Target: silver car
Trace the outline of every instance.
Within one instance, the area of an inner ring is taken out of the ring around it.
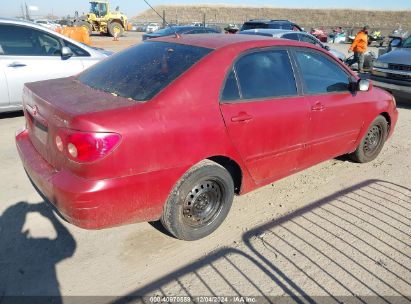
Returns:
[[[107,51],[87,46],[79,42],[75,41],[35,23],[31,22],[13,19],[0,18],[0,112],[6,112],[20,110],[22,107],[22,92],[24,83],[56,78],[66,77],[74,75],[89,67],[113,53]]]
[[[252,30],[247,30],[239,32],[239,34],[258,35],[267,36],[277,38],[281,38],[300,41],[310,43],[318,46],[328,51],[333,55],[342,61],[344,61],[346,58],[345,54],[339,51],[334,49],[330,49],[329,46],[325,45],[320,41],[309,33],[305,32],[277,29],[250,29]]]

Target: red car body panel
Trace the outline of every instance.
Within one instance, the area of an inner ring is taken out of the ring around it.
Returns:
[[[244,35],[192,35],[183,38],[164,38],[156,40],[206,47],[215,49],[148,102],[140,103],[94,90],[70,78],[27,84],[23,95],[24,109],[28,128],[16,136],[17,147],[27,173],[42,194],[55,205],[67,220],[80,227],[92,229],[104,228],[134,222],[158,220],[168,196],[181,176],[195,164],[207,158],[223,157],[236,163],[241,171],[241,194],[245,193],[322,161],[354,150],[373,119],[383,112],[390,118],[391,134],[397,119],[397,113],[390,94],[373,87],[369,92],[345,93],[273,99],[235,103],[220,103],[220,93],[227,74],[236,58],[242,53],[251,49],[280,46],[305,46],[329,54],[314,46],[295,41]],[[53,141],[62,128],[92,132],[113,132],[121,135],[121,142],[111,153],[99,161],[83,164],[72,161],[58,151]],[[33,126],[35,120],[47,125],[46,138],[40,139]],[[252,119],[242,119],[248,115]]]

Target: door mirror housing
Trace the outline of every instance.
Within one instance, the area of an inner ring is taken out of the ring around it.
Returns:
[[[69,47],[65,46],[63,48],[62,46],[61,52],[61,56],[63,60],[66,60],[70,58],[74,55],[72,51]]]
[[[328,51],[330,51],[330,47],[328,45],[324,45],[324,49]]]
[[[364,92],[369,91],[369,90],[371,86],[370,80],[366,79],[360,79],[358,82],[358,91],[360,91]]]

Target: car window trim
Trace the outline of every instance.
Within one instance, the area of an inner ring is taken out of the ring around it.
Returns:
[[[254,48],[243,52],[236,57],[230,66],[230,68],[226,74],[222,85],[220,89],[219,100],[219,104],[230,104],[250,102],[263,102],[265,101],[286,98],[298,97],[302,96],[301,87],[299,83],[299,78],[296,77],[296,73],[294,64],[290,54],[289,47],[285,46],[270,46],[264,47]],[[271,50],[282,50],[286,51],[290,62],[296,86],[297,93],[294,95],[274,96],[261,98],[243,99],[243,96],[240,83],[238,77],[237,72],[235,68],[236,63],[243,57],[250,54],[255,53],[269,51]],[[235,76],[239,92],[240,98],[239,100],[223,100],[222,95],[225,88],[226,82],[231,71],[234,71]]]
[[[295,46],[292,47],[290,47],[290,54],[293,58],[294,61],[296,65],[296,69],[298,70],[299,78],[301,83],[302,95],[305,96],[315,96],[332,95],[336,95],[347,94],[353,95],[353,92],[348,89],[345,91],[326,92],[320,93],[308,93],[302,76],[302,72],[298,63],[296,55],[296,51],[301,50],[306,52],[310,52],[322,56],[327,60],[333,63],[343,71],[346,75],[348,80],[353,76],[346,70],[346,67],[342,66],[339,62],[337,63],[333,62],[336,61],[328,54],[314,49]]]

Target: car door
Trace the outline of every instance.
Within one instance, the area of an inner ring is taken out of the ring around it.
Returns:
[[[304,156],[305,167],[333,157],[347,153],[352,147],[358,137],[363,124],[363,115],[366,105],[361,92],[353,92],[350,88],[350,74],[332,58],[318,51],[299,48],[293,49],[303,86],[303,91],[310,108],[310,123],[308,127],[308,137],[305,155]]]
[[[44,31],[26,26],[10,24],[0,24],[0,44],[3,50],[3,55],[0,55],[0,65],[4,71],[8,85],[8,92],[11,105],[19,105],[22,101],[22,91],[24,83],[69,76],[73,75],[83,70],[83,65],[80,58],[74,57],[64,60],[61,58],[61,41],[58,37]]]
[[[4,70],[4,67],[1,66],[1,59],[0,61],[0,108],[4,108],[9,106],[10,104],[10,102],[8,92],[8,87]],[[0,51],[0,55],[1,57],[1,53]]]
[[[247,167],[253,179],[258,183],[283,177],[298,169],[306,135],[308,120],[308,106],[304,97],[299,95],[287,49],[271,49],[255,51],[242,55],[235,63],[226,80],[221,97],[220,108],[231,140]]]

